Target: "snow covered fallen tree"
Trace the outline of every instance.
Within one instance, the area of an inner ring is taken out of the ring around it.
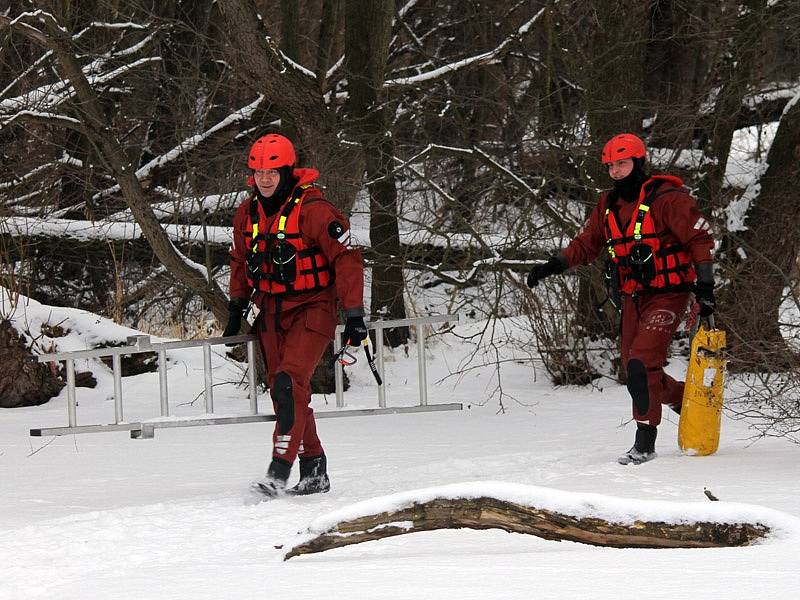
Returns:
[[[691,503],[651,502],[591,494],[569,493],[551,489],[499,482],[474,482],[417,490],[369,500],[318,518],[307,529],[311,537],[297,544],[286,553],[284,560],[297,556],[410,533],[443,529],[500,529],[510,532],[527,534],[555,541],[567,540],[598,546],[622,548],[702,548],[747,546],[783,530],[800,534],[800,520],[776,511],[751,505],[727,503]]]

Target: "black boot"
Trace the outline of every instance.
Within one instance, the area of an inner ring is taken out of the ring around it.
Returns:
[[[287,491],[295,495],[306,495],[318,493],[324,493],[330,491],[330,482],[327,473],[327,460],[325,454],[315,457],[300,457],[300,480],[297,485]]]
[[[632,464],[637,465],[656,458],[655,445],[657,434],[657,427],[641,423],[637,423],[637,428],[634,446],[627,452],[618,458],[618,462],[623,465]]]
[[[289,477],[292,464],[279,459],[273,458],[269,466],[265,479],[255,483],[254,488],[259,492],[269,497],[276,497],[284,495],[286,490],[286,483]]]

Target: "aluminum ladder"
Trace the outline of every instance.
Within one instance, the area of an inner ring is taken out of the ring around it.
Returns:
[[[67,427],[30,428],[30,435],[35,437],[116,431],[129,431],[132,439],[154,438],[155,429],[275,421],[275,414],[259,413],[255,363],[257,358],[256,335],[244,335],[184,341],[152,342],[149,335],[128,336],[126,346],[36,355],[31,360],[42,363],[65,362],[67,397]],[[343,369],[337,360],[335,368],[336,410],[315,412],[315,418],[325,418],[454,410],[462,410],[462,403],[429,404],[427,396],[427,376],[425,360],[425,326],[436,323],[458,322],[460,315],[435,315],[426,317],[370,322],[367,329],[376,330],[375,360],[378,371],[384,381],[383,330],[403,326],[410,326],[416,328],[416,344],[418,352],[419,405],[387,408],[385,385],[378,386],[378,408],[344,410]],[[246,343],[247,347],[249,402],[249,414],[223,417],[214,416],[213,379],[211,356],[212,345]],[[193,417],[165,420],[170,414],[167,372],[167,350],[201,347],[203,354],[204,388],[204,414]],[[121,366],[121,356],[155,351],[158,361],[160,416],[153,420],[130,422],[124,420]],[[114,423],[78,425],[75,377],[75,359],[110,357],[112,361],[114,408]],[[334,354],[341,350],[340,332],[344,330],[342,325],[337,325],[334,343]]]

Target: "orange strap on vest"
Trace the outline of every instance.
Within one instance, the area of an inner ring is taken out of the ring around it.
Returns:
[[[689,291],[696,276],[690,254],[679,244],[662,247],[650,210],[652,203],[660,196],[674,190],[668,189],[649,192],[636,207],[635,215],[624,234],[614,214],[608,206],[605,213],[606,245],[610,260],[618,267],[620,292],[626,294],[635,294],[640,292],[659,293]]]
[[[308,191],[315,188],[309,185],[298,187],[290,198],[284,203],[276,217],[268,224],[267,219],[256,198],[251,198],[249,231],[246,237],[247,251],[247,272],[248,282],[252,287],[269,294],[283,294],[289,292],[311,291],[328,287],[333,281],[333,274],[327,259],[321,249],[307,246],[303,240],[299,227],[300,209]]]

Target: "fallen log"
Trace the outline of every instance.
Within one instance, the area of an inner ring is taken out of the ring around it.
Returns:
[[[735,522],[723,518],[719,521],[683,519],[660,520],[647,518],[616,521],[612,519],[564,512],[550,508],[544,508],[513,500],[482,495],[477,497],[440,497],[407,503],[390,510],[344,519],[319,529],[312,526],[308,531],[316,536],[293,547],[285,554],[284,560],[304,554],[316,553],[363,542],[423,531],[466,528],[479,530],[496,529],[532,535],[549,540],[560,541],[565,540],[599,546],[622,548],[704,548],[746,546],[769,535],[771,528],[763,523]],[[598,497],[591,494],[591,501],[585,502],[583,508],[592,508]],[[597,514],[608,513],[607,507],[597,506]],[[575,495],[561,492],[572,501]],[[608,500],[622,502],[637,502],[618,499]]]

